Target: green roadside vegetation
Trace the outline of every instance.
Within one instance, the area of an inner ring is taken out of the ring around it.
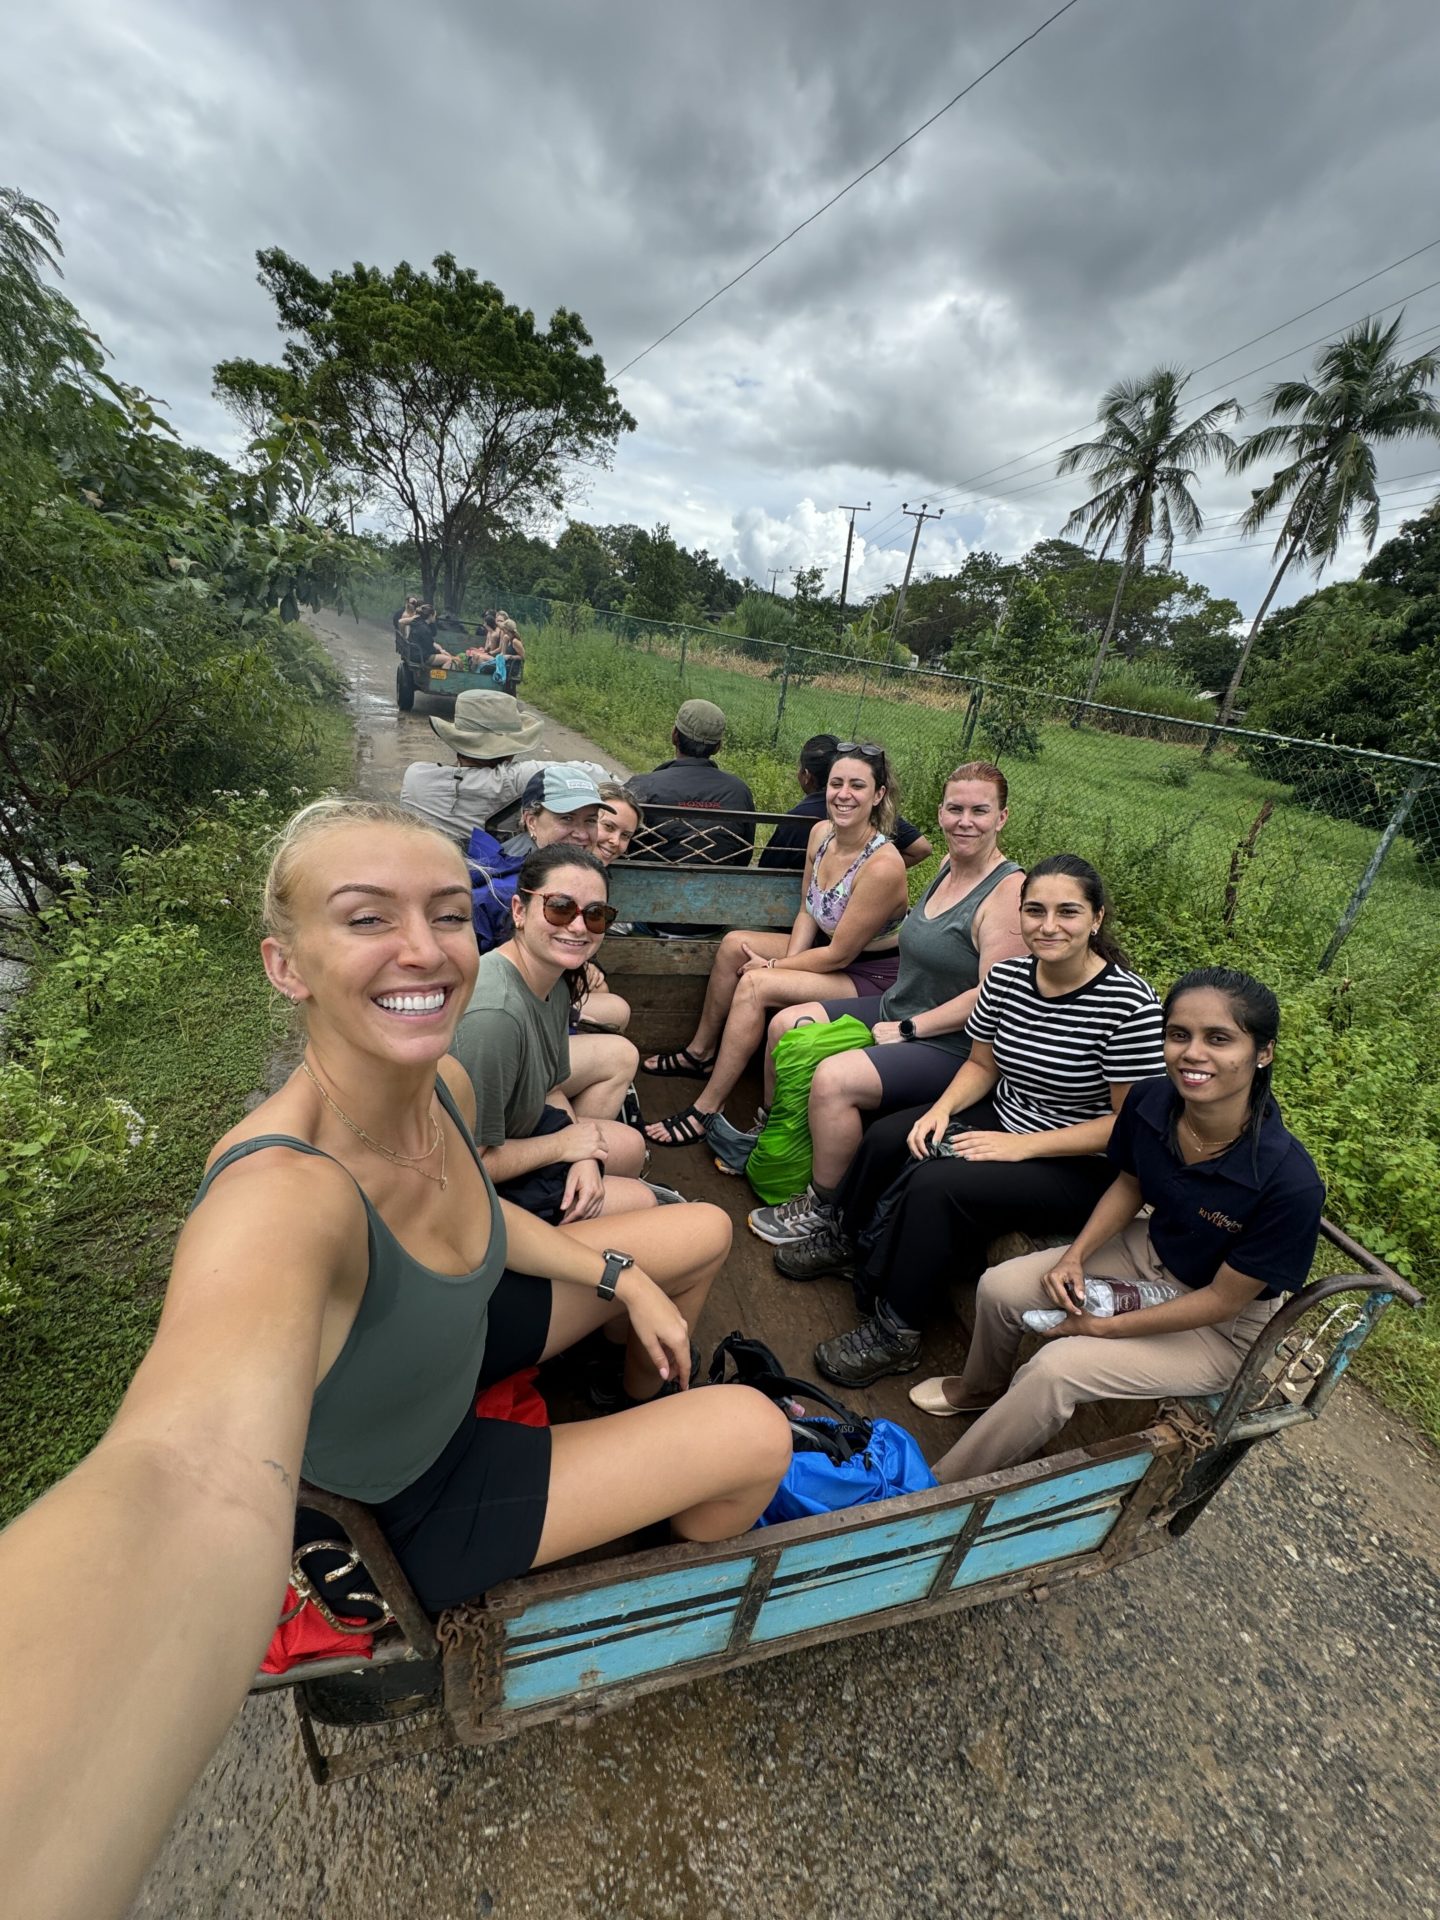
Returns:
[[[0,188],[0,612],[6,670],[0,709],[0,952],[22,986],[0,1023],[0,1522],[65,1471],[102,1432],[152,1332],[174,1237],[210,1146],[263,1084],[278,1041],[257,951],[256,906],[270,832],[305,797],[350,779],[354,751],[341,678],[297,612],[341,593],[371,557],[330,515],[312,516],[323,465],[304,422],[261,422],[242,471],[180,445],[149,397],[111,377],[101,346],[45,276],[58,248],[48,210]]]
[[[96,899],[78,874],[66,905],[81,933],[41,951],[10,1026],[0,1099],[10,1149],[0,1149],[0,1210],[28,1236],[25,1249],[8,1244],[20,1294],[0,1324],[0,1525],[69,1469],[101,1436],[154,1331],[174,1241],[214,1140],[239,1119],[286,1047],[288,1030],[259,964],[256,913],[269,833],[306,791],[220,795],[165,846],[130,857],[121,887]],[[309,714],[306,790],[349,785],[353,767],[353,734],[344,709],[327,705]],[[28,1191],[23,1178],[37,1163],[50,1191]],[[43,1152],[18,1160],[12,1150],[38,1140]]]
[[[1375,844],[1374,831],[1294,805],[1288,788],[1227,751],[1206,762],[1195,748],[1056,722],[1036,703],[1036,754],[1006,763],[1013,784],[1006,847],[1023,862],[1065,848],[1094,860],[1115,897],[1117,924],[1136,962],[1160,990],[1189,966],[1238,964],[1266,979],[1282,997],[1285,1017],[1276,1087],[1288,1119],[1313,1153],[1328,1183],[1330,1216],[1429,1293],[1424,1310],[1390,1312],[1355,1364],[1368,1384],[1440,1442],[1440,1061],[1440,890],[1408,841],[1398,843],[1334,970],[1318,977],[1315,964]],[[762,810],[793,805],[796,749],[814,731],[882,740],[894,753],[904,782],[903,809],[920,824],[933,818],[945,774],[959,757],[964,704],[945,706],[895,678],[790,680],[776,743],[779,685],[769,669],[717,637],[688,647],[682,682],[677,643],[624,644],[609,631],[549,628],[529,640],[525,693],[541,707],[637,769],[665,759],[677,703],[692,694],[716,699],[730,722],[723,762],[748,780]],[[1239,853],[1267,801],[1271,806],[1250,854]],[[932,870],[911,876],[917,892]]]

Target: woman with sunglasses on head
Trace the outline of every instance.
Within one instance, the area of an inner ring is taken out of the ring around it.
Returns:
[[[793,1457],[784,1415],[750,1387],[683,1392],[689,1373],[688,1330],[730,1245],[724,1212],[701,1204],[554,1229],[496,1199],[465,1125],[470,1085],[446,1051],[477,970],[466,867],[454,843],[397,807],[333,800],[302,811],[282,835],[266,890],[265,971],[307,1024],[302,1067],[219,1142],[177,1248],[159,1330],[110,1430],[88,1458],[0,1537],[0,1583],[8,1608],[6,1659],[0,1670],[0,1804],[5,1805],[4,1906],[15,1914],[123,1915],[188,1790],[243,1702],[275,1625],[290,1562],[299,1478],[369,1504],[426,1612],[437,1614],[512,1577],[668,1519],[680,1538],[707,1542],[747,1531]],[[625,1383],[637,1404],[608,1418],[537,1428],[474,1415],[475,1392],[614,1323],[629,1328]],[[104,1567],[105,1634],[57,1633],[57,1602],[80,1591]]]
[[[474,1132],[480,1156],[500,1195],[556,1224],[654,1206],[669,1192],[641,1181],[647,1151],[641,1134],[615,1119],[628,1089],[634,1050],[629,1042],[569,1034],[572,1013],[586,1002],[588,967],[614,917],[604,865],[588,850],[562,842],[532,852],[522,865],[511,907],[514,931],[511,940],[481,957],[474,991],[456,1034],[454,1052],[470,1075],[477,1107]]]
[[[919,1365],[922,1327],[949,1303],[936,1297],[942,1288],[978,1280],[991,1240],[1005,1231],[1067,1232],[1083,1220],[1111,1178],[1103,1150],[1130,1085],[1163,1072],[1160,1004],[1149,984],[1132,971],[1109,930],[1106,894],[1098,872],[1080,857],[1063,853],[1036,864],[1024,880],[1020,918],[1029,956],[1001,961],[988,974],[968,1023],[971,1053],[944,1093],[930,1107],[900,1112],[872,1124],[838,1192],[835,1222],[804,1243],[776,1249],[776,1265],[792,1280],[858,1270],[876,1306],[857,1327],[816,1347],[815,1363],[828,1378],[854,1387]]]
[[[825,782],[826,817],[811,829],[806,857],[807,885],[790,934],[733,930],[722,939],[712,970],[698,1027],[685,1049],[648,1057],[643,1071],[660,1075],[708,1076],[708,1085],[691,1106],[645,1129],[655,1145],[682,1146],[706,1142],[722,1156],[717,1163],[730,1172],[744,1165],[726,1165],[735,1142],[754,1143],[723,1119],[723,1105],[762,1039],[772,1010],[813,1000],[821,992],[833,1001],[883,993],[894,982],[899,961],[895,933],[905,914],[908,897],[904,862],[888,836],[896,811],[897,785],[884,748],[875,743],[845,742],[838,746]]]
[[[1126,1098],[1105,1150],[1112,1180],[1072,1243],[1001,1263],[981,1275],[975,1329],[962,1375],[929,1380],[910,1394],[921,1410],[943,1416],[975,1416],[973,1425],[935,1468],[940,1480],[953,1483],[1036,1457],[1082,1402],[1218,1394],[1230,1385],[1252,1343],[1285,1294],[1305,1286],[1317,1243],[1325,1190],[1310,1155],[1285,1126],[1270,1090],[1280,1008],[1272,991],[1245,973],[1211,967],[1178,979],[1163,1005],[1165,1077],[1140,1084]],[[1027,1314],[1039,1310],[1057,1319],[1035,1357],[1013,1372]],[[1124,1284],[1171,1294],[1154,1304],[1123,1310]],[[1096,1280],[1114,1282],[1114,1312],[1094,1313]]]

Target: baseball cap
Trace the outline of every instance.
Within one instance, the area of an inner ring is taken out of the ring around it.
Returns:
[[[600,806],[602,797],[592,777],[581,765],[560,762],[547,765],[526,784],[521,797],[521,806],[525,809],[543,806],[546,810],[559,814],[568,814],[590,806]]]
[[[678,712],[675,723],[676,731],[703,745],[716,745],[722,740],[726,726],[725,714],[717,705],[705,699],[693,698],[684,702]]]

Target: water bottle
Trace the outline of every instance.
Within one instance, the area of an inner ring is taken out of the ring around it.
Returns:
[[[1182,1290],[1178,1285],[1157,1281],[1136,1282],[1106,1279],[1086,1275],[1084,1282],[1083,1311],[1095,1317],[1108,1317],[1158,1305],[1178,1296]],[[1037,1309],[1024,1312],[1022,1319],[1026,1328],[1038,1333],[1047,1332],[1062,1324],[1069,1316],[1062,1309]]]

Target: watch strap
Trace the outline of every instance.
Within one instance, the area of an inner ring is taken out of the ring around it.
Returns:
[[[603,1256],[605,1265],[596,1289],[598,1298],[609,1303],[616,1298],[618,1280],[621,1274],[635,1264],[633,1257],[613,1250],[605,1250]]]

